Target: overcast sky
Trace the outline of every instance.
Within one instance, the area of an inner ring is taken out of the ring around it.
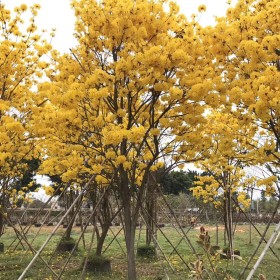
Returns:
[[[18,6],[23,3],[30,5],[37,3],[41,5],[41,8],[37,19],[38,23],[39,29],[49,29],[56,28],[56,36],[53,41],[53,47],[63,52],[67,52],[69,47],[74,45],[75,41],[72,36],[74,28],[74,16],[73,11],[70,7],[71,0],[0,0],[4,4],[10,9],[13,10],[15,6]],[[202,4],[207,5],[207,11],[201,14],[199,22],[204,26],[214,24],[214,16],[224,16],[228,5],[226,4],[227,0],[180,0],[176,0],[180,7],[182,13],[189,17],[194,13],[197,13],[197,7]]]

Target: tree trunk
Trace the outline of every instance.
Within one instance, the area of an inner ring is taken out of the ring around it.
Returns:
[[[228,245],[227,244],[227,224],[226,211],[226,207],[224,207],[223,219],[224,221],[224,233],[223,231],[224,235],[224,246]]]
[[[123,198],[124,222],[125,237],[127,252],[127,274],[128,280],[136,280],[137,278],[136,272],[135,251],[135,233],[136,223],[133,219],[133,217],[131,211],[131,207],[132,207],[130,199],[131,199],[128,189],[126,193],[122,192]]]
[[[127,276],[128,280],[136,280],[137,278],[136,271],[135,252],[135,227],[131,221],[131,219],[129,223],[131,225],[126,225],[127,220],[126,216],[124,219],[125,225],[125,236],[127,251],[127,260],[128,264],[127,269]]]
[[[71,219],[68,225],[64,236],[65,236],[65,239],[68,240],[71,238],[72,229],[75,221],[75,219]]]
[[[249,214],[250,220],[251,222],[252,218],[252,214],[253,198],[253,187],[251,190],[250,201],[251,199],[250,207],[250,209]],[[250,222],[249,225],[249,244],[252,244],[252,223]]]
[[[0,238],[4,232],[4,222],[3,215],[0,211]]]
[[[104,242],[105,240],[110,226],[105,226],[107,227],[102,228],[102,230],[101,234],[98,239],[97,242],[96,253],[95,251],[96,255],[101,256]]]
[[[224,223],[225,229],[224,234],[224,238],[227,237],[227,244],[230,257],[231,256],[232,256],[234,251],[233,246],[233,237],[232,214],[231,196],[231,192],[230,190],[226,190],[224,194],[225,201],[224,210]],[[225,246],[226,245],[226,241],[224,241]]]
[[[155,236],[157,227],[156,226],[157,219],[156,206],[156,191],[155,193],[156,187],[150,182],[153,180],[148,180],[148,186],[146,198],[146,210],[148,210],[144,214],[146,221],[147,226],[146,229],[146,245],[150,246],[153,240],[153,236]]]
[[[216,243],[217,247],[219,243],[219,231],[218,222],[216,219]]]
[[[75,212],[74,208],[69,212],[68,221],[68,225],[64,236],[66,240],[70,240],[73,226],[75,221],[75,216],[74,218]],[[72,204],[74,200],[73,193],[72,189],[71,191],[70,189],[70,197],[68,199],[67,208],[69,208]]]
[[[129,181],[128,174],[124,169],[121,164],[119,167],[119,175],[117,178],[119,191],[123,208],[124,222],[124,228],[125,238],[127,253],[127,274],[128,280],[136,280],[137,278],[136,272],[135,251],[135,238],[136,224],[139,214],[140,204],[137,208],[139,201],[141,203],[139,195],[136,199],[136,205],[134,205],[135,201],[134,201],[134,189],[136,186]],[[126,155],[126,139],[121,144],[121,154]]]
[[[131,280],[135,280],[137,279],[136,275],[136,271],[135,254],[135,250],[134,245],[135,235],[132,230],[131,232],[129,242],[130,240],[130,246],[129,244],[127,253],[128,263],[128,279]]]
[[[7,204],[7,198],[4,191],[5,191],[5,189],[4,187],[1,191],[3,192],[2,195],[0,202],[0,237],[4,234],[5,222],[5,220],[4,215],[8,215],[7,206],[8,202]]]
[[[233,246],[233,234],[232,219],[232,215],[231,198],[231,192],[229,189],[227,192],[226,202],[227,204],[227,231],[228,243],[230,252],[230,256],[232,256],[234,251]]]

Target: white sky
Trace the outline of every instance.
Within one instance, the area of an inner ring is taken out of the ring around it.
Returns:
[[[27,4],[29,6],[36,3],[40,4],[41,8],[37,18],[37,22],[40,30],[43,29],[51,30],[52,28],[56,28],[56,35],[53,41],[53,47],[62,52],[68,52],[68,48],[76,44],[72,35],[74,30],[74,20],[75,22],[73,11],[70,7],[71,0],[0,0],[8,8],[12,10],[17,6],[23,3]],[[228,5],[226,4],[227,0],[175,0],[181,8],[181,13],[182,13],[189,17],[194,13],[198,14],[197,7],[202,4],[207,5],[207,11],[201,14],[199,22],[203,25],[210,25],[214,24],[214,16],[224,16]]]

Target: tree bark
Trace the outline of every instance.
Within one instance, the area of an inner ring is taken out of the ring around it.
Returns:
[[[135,253],[135,233],[136,223],[134,215],[132,215],[133,211],[132,210],[133,205],[131,203],[131,196],[129,187],[128,183],[124,180],[121,187],[122,188],[121,192],[123,205],[124,217],[124,223],[125,239],[127,251],[127,264],[128,262],[127,270],[127,274],[128,280],[136,280],[137,278],[136,270]],[[121,179],[126,179],[124,174],[124,177]]]
[[[127,259],[128,265],[127,270],[128,268],[127,274],[128,280],[136,280],[137,278],[136,270],[135,253],[135,226],[134,228],[133,223],[130,222],[130,226],[125,225],[125,235],[127,251]],[[126,225],[126,216],[124,219]]]
[[[74,218],[75,212],[74,208],[73,207],[72,209],[69,213],[68,220],[68,225],[65,233],[64,236],[66,240],[70,240],[73,226],[75,221],[75,216]],[[73,204],[74,198],[73,190],[70,190],[70,192],[68,200],[67,207],[71,206]]]
[[[96,251],[96,255],[101,256],[104,242],[106,238],[110,226],[105,226],[107,227],[102,228],[102,230],[101,234],[98,239],[97,244]]]
[[[2,212],[0,212],[0,238],[4,232],[4,221]]]
[[[224,211],[224,220],[225,230],[224,241],[224,245],[226,245],[226,241],[225,237],[227,237],[227,243],[229,251],[230,256],[234,255],[233,254],[234,249],[233,248],[233,237],[232,233],[233,229],[232,224],[232,214],[231,195],[230,190],[226,190],[224,196],[225,200]]]

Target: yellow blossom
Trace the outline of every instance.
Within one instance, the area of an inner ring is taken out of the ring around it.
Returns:
[[[205,12],[206,10],[206,6],[205,5],[201,5],[198,7],[198,11],[201,12]]]

